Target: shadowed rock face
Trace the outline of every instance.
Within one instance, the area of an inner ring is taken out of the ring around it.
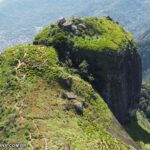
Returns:
[[[103,97],[114,114],[121,123],[126,123],[127,121],[128,115],[131,110],[135,109],[140,97],[141,80],[142,78],[141,71],[142,73],[141,64],[141,60],[135,44],[132,37],[129,32],[125,31],[121,26],[110,18],[106,17],[107,18],[89,18],[81,19],[77,18],[71,20],[78,30],[80,30],[80,35],[76,35],[73,31],[68,31],[65,29],[56,25],[51,26],[47,28],[36,37],[33,44],[40,44],[47,45],[44,43],[48,43],[48,46],[53,46],[57,49],[59,56],[60,60],[64,62],[71,62],[71,67],[78,69],[80,74],[80,67],[84,60],[87,62],[86,69],[87,75],[92,76],[94,80],[89,80],[89,78],[81,75],[84,79],[90,82],[93,86]],[[81,24],[83,24],[85,28],[81,27]]]
[[[108,69],[105,74],[105,76],[101,77],[103,75],[100,70],[99,75],[100,76],[96,76],[96,82],[93,84],[96,88],[102,95],[106,101],[108,105],[117,118],[121,123],[125,123],[127,120],[128,115],[130,110],[131,110],[135,109],[139,101],[142,77],[141,73],[142,71],[141,66],[141,62],[139,54],[138,54],[136,49],[131,45],[133,44],[129,44],[126,51],[122,52],[119,57],[120,57],[120,60],[112,56],[114,59],[114,66],[112,69],[113,61],[111,64],[107,64]],[[127,50],[132,49],[132,53]],[[116,61],[115,63],[115,59],[119,61],[118,62]],[[109,59],[106,59],[106,63],[107,61]],[[104,67],[100,68],[103,69],[103,68]]]
[[[116,117],[122,124],[126,123],[128,119],[128,115],[130,111],[131,110],[135,109],[139,101],[140,95],[141,83],[142,79],[142,75],[141,60],[134,43],[129,42],[129,43],[125,49],[119,53],[113,52],[110,50],[105,51],[100,53],[90,54],[93,58],[88,59],[88,54],[85,54],[82,59],[86,59],[89,65],[89,73],[93,76],[95,80],[91,82],[93,86],[102,96]],[[80,56],[80,52],[77,53],[75,58],[79,58]],[[77,65],[77,60],[72,61]]]

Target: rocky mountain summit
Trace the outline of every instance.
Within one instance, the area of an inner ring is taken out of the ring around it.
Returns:
[[[60,60],[61,60],[69,66],[77,69],[82,77],[84,79],[90,82],[93,86],[103,97],[113,112],[120,122],[125,123],[127,120],[129,112],[136,108],[136,106],[140,97],[141,79],[142,79],[141,72],[141,60],[135,44],[131,35],[121,27],[118,23],[114,21],[109,17],[105,17],[101,19],[95,18],[74,18],[66,20],[65,18],[60,18],[57,23],[50,26],[43,30],[34,40],[34,44],[40,44],[55,47],[59,55]],[[84,67],[86,74],[81,71],[81,65],[85,65]],[[90,79],[91,76],[94,79]],[[87,62],[87,67],[85,64]]]
[[[135,1],[127,0],[112,0],[110,4],[110,0],[86,0],[88,1],[80,0],[71,0],[73,1],[65,0],[61,0],[57,1],[53,0],[23,0],[0,0],[0,19],[1,23],[0,28],[0,36],[2,36],[0,39],[0,51],[1,51],[10,46],[18,44],[26,43],[30,43],[37,32],[38,28],[44,27],[53,22],[57,20],[61,15],[66,17],[79,16],[105,16],[109,15],[119,22],[126,28],[136,36],[140,34],[148,28],[149,28],[150,19],[146,16],[148,15],[150,10],[150,5],[149,0],[133,0]]]
[[[80,150],[98,150],[102,149],[107,150],[139,150],[142,148],[136,142],[143,142],[144,144],[148,141],[136,140],[131,136],[129,128],[123,128],[125,123],[128,125],[131,117],[135,121],[136,106],[139,100],[141,83],[141,61],[131,34],[123,29],[119,24],[109,17],[98,18],[94,17],[86,18],[69,18],[71,19],[60,18],[56,23],[52,24],[39,33],[35,38],[32,45],[22,45],[11,48],[0,54],[0,141],[3,143],[22,143],[26,144],[26,149],[49,150],[65,149]],[[137,134],[143,136],[143,132]]]

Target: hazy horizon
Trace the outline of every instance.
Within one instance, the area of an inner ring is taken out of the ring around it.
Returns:
[[[125,28],[129,30],[133,34],[137,37],[142,33],[149,28],[150,20],[147,15],[150,11],[150,4],[148,0],[141,1],[139,0],[129,1],[131,0],[111,0],[113,1],[107,0],[104,1],[100,0],[57,0],[59,1],[51,0],[11,0],[12,1],[6,0],[0,0],[1,3],[0,8],[0,48],[1,50],[13,45],[23,43],[28,43],[32,41],[32,39],[40,28],[44,27],[53,22],[56,22],[57,18],[64,17],[81,16],[79,17],[88,16],[109,16],[120,23]]]

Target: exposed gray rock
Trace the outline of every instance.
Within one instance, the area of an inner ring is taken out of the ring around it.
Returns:
[[[130,110],[134,110],[139,101],[142,77],[141,60],[139,55],[136,50],[136,49],[133,44],[129,44],[126,51],[121,53],[119,57],[121,61],[119,62],[114,63],[113,74],[111,69],[109,67],[111,63],[107,64],[107,65],[109,69],[108,70],[106,75],[105,75],[103,79],[102,78],[94,77],[97,78],[96,85],[98,88],[98,90],[114,114],[121,123],[124,124],[128,121],[128,115]],[[130,49],[132,49],[132,53],[128,53]]]
[[[141,61],[139,53],[138,53],[134,43],[130,42],[124,48],[124,50],[117,54],[109,50],[107,52],[107,50],[101,54],[96,52],[92,55],[95,56],[90,58],[89,60],[90,53],[88,56],[85,52],[85,54],[86,55],[82,56],[84,60],[88,60],[88,64],[92,64],[89,67],[91,68],[91,72],[88,72],[93,76],[95,80],[92,83],[93,85],[96,89],[101,95],[104,99],[113,113],[120,122],[120,123],[124,124],[129,121],[128,120],[129,111],[135,109],[137,104],[139,103],[140,93],[141,88],[142,74]],[[80,51],[76,57],[80,57]],[[76,59],[72,60],[77,62]]]
[[[78,30],[76,30],[75,33],[75,35],[81,35],[81,32]]]
[[[72,85],[72,78],[73,77],[69,76],[66,81],[66,85],[69,86],[67,87],[71,89]]]
[[[80,23],[79,26],[83,28],[84,29],[86,29],[87,28],[85,24]]]
[[[66,92],[66,98],[70,100],[76,99],[78,97],[73,93],[68,92],[67,94]]]
[[[76,25],[72,25],[72,30],[75,34],[76,30],[78,30],[77,26]]]
[[[73,100],[77,98],[77,94],[76,96],[73,92],[66,92],[62,93],[62,98],[64,98],[69,100]]]
[[[75,107],[76,112],[78,115],[82,115],[83,113],[83,103],[81,102],[76,102],[74,105],[74,109]]]
[[[72,32],[76,35],[81,35],[81,32],[79,31],[77,26],[76,25],[72,25]]]
[[[67,20],[63,17],[59,18],[57,22],[59,26],[62,26],[66,21]]]
[[[63,87],[67,89],[71,89],[72,85],[72,77],[70,75],[67,79],[63,78],[60,78],[60,83]]]
[[[70,30],[73,24],[73,22],[65,22],[65,24],[64,22],[62,26],[65,28],[70,28]]]

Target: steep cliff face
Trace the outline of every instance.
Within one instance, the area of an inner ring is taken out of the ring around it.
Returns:
[[[126,50],[126,51],[120,53],[117,59],[114,55],[114,61],[116,58],[116,63],[112,62],[114,65],[113,69],[108,63],[108,70],[106,73],[105,77],[99,80],[95,84],[103,83],[103,87],[98,87],[100,94],[102,90],[102,94],[104,98],[107,102],[111,109],[114,113],[121,123],[125,123],[127,121],[129,112],[136,108],[137,103],[138,105],[140,95],[141,79],[141,63],[139,55],[137,52],[135,46],[134,48],[132,44],[129,44]]]
[[[48,46],[52,46],[56,48],[58,52],[60,60],[64,63],[71,67],[78,69],[78,73],[85,79],[90,82],[93,86],[103,97],[112,111],[121,123],[125,123],[127,121],[127,117],[130,110],[134,109],[138,101],[140,95],[141,79],[141,61],[135,44],[131,35],[121,27],[118,23],[113,21],[109,16],[105,18],[83,18],[85,19],[75,18],[66,20],[62,18],[56,23],[44,29],[34,40],[34,44],[42,44]]]

